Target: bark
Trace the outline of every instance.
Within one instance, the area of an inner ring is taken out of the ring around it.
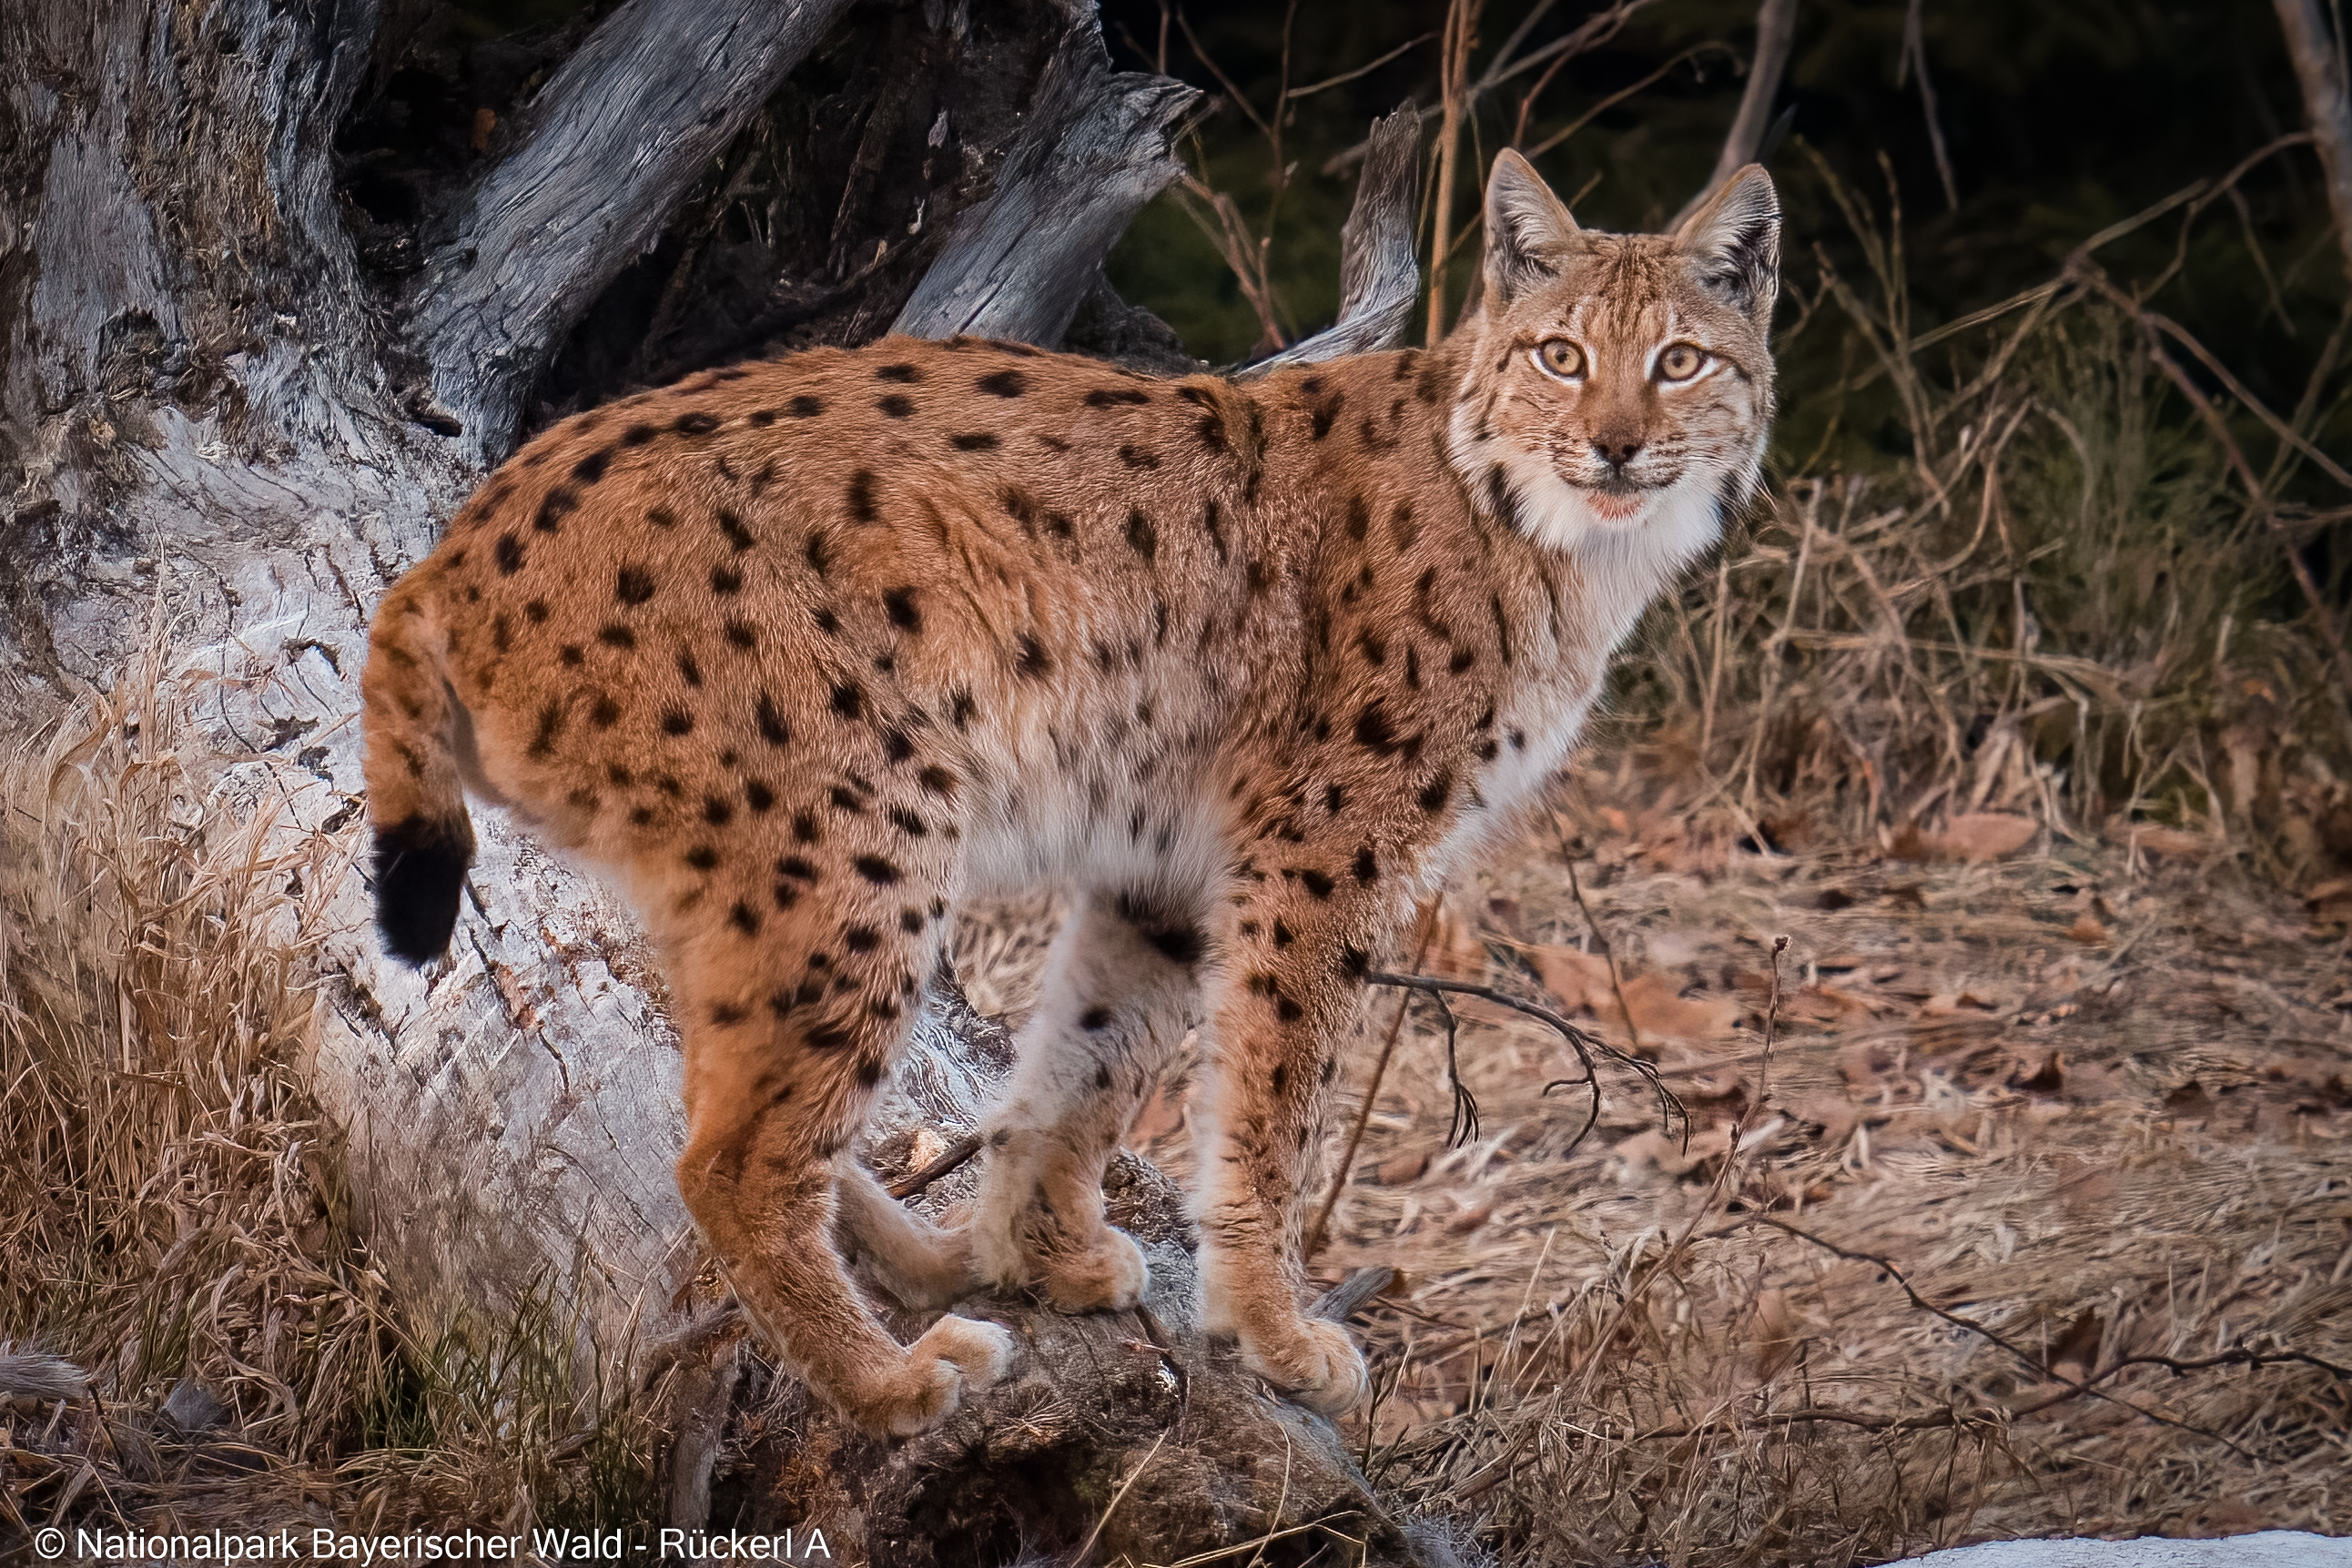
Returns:
[[[411,329],[429,361],[433,397],[469,434],[469,451],[494,459],[508,451],[524,403],[571,325],[626,263],[660,232],[698,170],[730,145],[754,111],[848,8],[850,0],[628,0],[564,62],[534,105],[530,131],[475,191],[452,238],[435,253],[417,285]]]
[[[1390,347],[1403,340],[1421,282],[1413,250],[1415,186],[1418,176],[1419,112],[1409,103],[1374,123],[1349,216],[1342,227],[1342,300],[1335,325],[1250,368],[1254,375],[1287,364],[1314,362]]]
[[[2348,89],[2345,41],[2335,35],[2318,0],[2276,0],[2277,12],[2305,104],[2306,118],[2320,161],[2347,274],[2352,276],[2352,89]]]
[[[742,355],[909,329],[987,330],[1113,353],[1148,369],[1193,368],[1170,334],[1102,283],[1100,256],[1171,170],[1165,143],[1194,96],[1177,83],[1109,73],[1091,15],[1040,0],[896,9],[628,1],[590,31],[462,46],[432,0],[0,1],[0,720],[25,728],[83,685],[109,683],[160,598],[194,664],[219,673],[219,748],[293,754],[316,781],[289,803],[306,831],[357,833],[357,687],[368,610],[519,430],[631,385]],[[1016,1379],[942,1434],[895,1448],[852,1440],[817,1410],[750,1442],[746,1401],[791,1402],[748,1349],[730,1344],[670,1171],[683,1140],[678,1059],[655,960],[609,894],[558,865],[486,808],[466,915],[448,962],[423,974],[379,959],[362,875],[339,889],[311,1082],[340,1124],[370,1249],[429,1339],[437,1322],[545,1287],[577,1317],[583,1357],[642,1347],[678,1437],[667,1469],[672,1518],[773,1517],[792,1495],[854,1500],[877,1562],[963,1561],[936,1542],[1066,1541],[1160,1441],[1100,1542],[1162,1562],[1325,1515],[1386,1557],[1409,1555],[1324,1424],[1267,1397],[1196,1330],[1181,1213],[1156,1172],[1123,1165],[1116,1198],[1154,1250],[1154,1316],[1067,1321],[1006,1302],[972,1304],[1013,1322],[1034,1349]],[[878,1163],[908,1157],[916,1124],[969,1126],[1004,1066],[1003,1045],[947,991],[922,1020],[871,1147]],[[1378,339],[1363,312],[1396,295],[1394,267],[1350,240],[1349,341]]]

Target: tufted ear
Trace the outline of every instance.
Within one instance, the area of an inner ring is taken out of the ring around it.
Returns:
[[[1780,210],[1774,187],[1760,165],[1749,164],[1735,175],[1675,232],[1676,248],[1693,259],[1704,285],[1752,319],[1768,321],[1777,296],[1780,225]]]
[[[1568,210],[1523,156],[1507,147],[1496,154],[1486,186],[1485,287],[1497,303],[1507,304],[1533,283],[1558,275],[1557,254],[1580,230]]]

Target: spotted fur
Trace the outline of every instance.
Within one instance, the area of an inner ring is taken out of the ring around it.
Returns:
[[[367,766],[388,946],[420,958],[446,941],[472,841],[460,781],[624,881],[664,954],[687,1053],[684,1197],[769,1339],[823,1391],[875,1430],[920,1431],[1005,1365],[1003,1330],[950,1315],[902,1349],[858,1300],[831,1238],[843,1226],[916,1302],[944,1303],[979,1280],[1031,1285],[1069,1310],[1131,1305],[1146,1282],[1142,1255],[1101,1216],[1104,1165],[1189,1020],[1203,1025],[1214,1098],[1199,1197],[1209,1318],[1268,1379],[1328,1410],[1354,1403],[1365,1374],[1345,1331],[1302,1315],[1297,1218],[1324,1092],[1359,1019],[1363,986],[1412,907],[1562,765],[1617,643],[1754,482],[1769,413],[1777,208],[1761,171],[1745,171],[1675,237],[1586,234],[1515,153],[1495,166],[1483,303],[1439,349],[1364,355],[1244,382],[1151,379],[1008,343],[898,340],[718,371],[565,421],[496,473],[378,612],[365,678]],[[1076,890],[1008,1096],[991,1121],[983,1196],[967,1229],[941,1233],[893,1204],[845,1152],[904,1042],[960,902],[1052,880]]]

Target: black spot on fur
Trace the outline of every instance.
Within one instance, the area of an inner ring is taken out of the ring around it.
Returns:
[[[877,886],[896,886],[902,878],[902,873],[897,864],[885,857],[871,855],[862,855],[853,859],[853,869],[865,880]]]
[[[665,711],[661,720],[661,727],[665,733],[673,737],[682,737],[691,733],[694,727],[694,720],[690,712],[681,706],[674,706]]]
[[[956,434],[950,438],[951,444],[959,452],[983,452],[996,449],[1000,444],[1000,439],[993,434],[982,432]]]
[[[677,657],[677,663],[681,677],[689,687],[699,687],[702,684],[702,676],[698,661],[690,651],[681,649]]]
[[[1435,814],[1443,810],[1450,800],[1453,782],[1450,770],[1442,769],[1429,784],[1419,793],[1418,803],[1425,813]]]
[[[636,639],[633,631],[625,625],[608,624],[598,631],[597,641],[608,646],[624,651],[634,650],[636,645]]]
[[[838,634],[839,629],[838,617],[831,608],[821,606],[814,612],[813,619],[819,631],[829,635]]]
[[[1299,872],[1300,880],[1311,895],[1318,900],[1329,899],[1335,886],[1333,879],[1321,872],[1309,869]]]
[[[748,623],[740,620],[730,619],[724,625],[723,633],[730,643],[740,650],[751,651],[756,648],[757,641],[755,630]]]
[[[652,574],[640,567],[623,567],[617,573],[615,582],[615,596],[619,602],[631,606],[643,605],[654,596],[656,585]]]
[[[879,520],[875,497],[876,477],[872,471],[861,468],[852,473],[845,492],[845,503],[851,520],[860,524],[872,524]],[[813,534],[812,540],[818,537]]]
[[[585,485],[593,485],[604,478],[614,453],[614,447],[604,447],[593,452],[583,457],[575,464],[572,472],[573,478]]]
[[[965,729],[977,712],[977,706],[969,689],[959,688],[951,694],[950,706],[950,721],[959,731]]]
[[[721,507],[717,510],[716,523],[738,553],[751,549],[755,542],[753,537],[740,517],[729,508]]]
[[[528,755],[534,758],[541,758],[551,754],[564,727],[564,711],[561,704],[551,702],[541,707],[533,738],[528,748]]]
[[[609,729],[619,720],[621,711],[617,704],[607,695],[599,694],[592,706],[589,716],[593,726],[599,729]]]
[[[695,870],[707,873],[716,868],[719,858],[715,848],[709,845],[697,845],[683,857],[686,864]]]
[[[739,900],[732,906],[730,913],[730,922],[747,936],[757,936],[761,927],[760,915],[746,903]]]
[[[1368,843],[1359,848],[1352,869],[1359,882],[1369,884],[1376,881],[1379,874],[1378,864],[1373,848]]]
[[[903,586],[886,591],[883,601],[888,621],[894,626],[911,632],[920,632],[922,622],[921,615],[916,601],[916,590],[910,586]]]
[[[876,372],[876,380],[897,384],[918,384],[922,379],[919,370],[911,363],[895,362],[878,368]]]
[[[1024,631],[1016,639],[1016,672],[1024,678],[1041,679],[1051,674],[1053,667],[1052,660],[1034,635]]]
[[[1344,395],[1336,392],[1310,412],[1310,440],[1319,442],[1327,437],[1340,409]]]
[[[772,809],[775,799],[773,789],[763,781],[753,779],[746,782],[744,789],[747,807],[756,814],[763,814]]]
[[[975,384],[979,391],[1003,398],[1015,398],[1023,395],[1028,386],[1025,376],[1019,370],[1006,369],[980,378]]]
[[[1141,471],[1156,470],[1160,465],[1160,458],[1154,454],[1129,444],[1121,445],[1118,450],[1118,456],[1123,465],[1131,469]]]
[[[871,925],[859,925],[847,928],[843,933],[843,944],[850,952],[864,953],[874,951],[880,944],[880,932]]]
[[[1130,510],[1126,529],[1126,538],[1130,547],[1147,562],[1156,559],[1157,541],[1156,528],[1151,519],[1139,507]]]
[[[552,534],[558,531],[562,519],[577,508],[580,499],[578,491],[568,485],[559,485],[551,490],[543,498],[534,518],[535,530]]]
[[[464,877],[472,857],[471,834],[457,823],[433,822],[415,815],[377,833],[374,841],[375,903],[378,927],[386,950],[411,965],[420,965],[446,951],[458,916]]]
[[[543,623],[549,617],[549,608],[543,600],[533,599],[527,601],[523,607],[523,612],[526,620],[534,625]]]
[[[1116,387],[1096,389],[1087,392],[1083,400],[1086,405],[1092,408],[1102,409],[1121,405],[1139,405],[1148,403],[1150,400],[1148,393],[1133,388]]]
[[[819,879],[819,872],[809,861],[796,854],[782,857],[777,863],[777,872],[781,876],[813,883]]]
[[[497,568],[501,575],[512,575],[520,571],[525,561],[524,549],[517,536],[510,532],[501,535],[495,547],[494,558]]]
[[[960,781],[954,772],[944,767],[934,765],[924,768],[918,777],[919,784],[929,793],[946,799],[953,799]]]
[[[759,731],[765,742],[777,747],[786,746],[790,739],[789,726],[769,695],[763,692],[757,699],[756,719]]]
[[[806,419],[821,415],[824,410],[824,400],[809,393],[793,396],[786,405],[787,412],[795,418]]]
[[[911,739],[903,730],[894,727],[885,731],[883,737],[887,760],[894,764],[904,762],[914,755],[914,747]]]
[[[697,435],[709,434],[719,428],[720,421],[717,415],[706,411],[695,411],[680,416],[674,423],[673,429],[681,434]]]
[[[621,439],[621,444],[629,447],[636,447],[649,444],[659,433],[656,427],[647,423],[638,422],[631,424],[625,429]]]
[[[911,399],[903,394],[892,393],[878,400],[876,406],[886,416],[895,419],[901,419],[911,415],[914,411],[914,404]]]
[[[706,797],[703,812],[704,820],[711,826],[723,827],[731,821],[734,812],[733,802],[716,796]]]
[[[842,682],[833,687],[830,697],[830,707],[840,716],[854,720],[860,716],[864,702],[862,689],[856,682]]]

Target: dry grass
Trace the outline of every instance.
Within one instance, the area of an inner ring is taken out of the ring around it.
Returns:
[[[339,1134],[321,1121],[296,1071],[314,1023],[313,967],[331,893],[348,873],[358,833],[288,831],[286,801],[310,777],[267,757],[224,766],[198,724],[218,694],[205,675],[167,668],[160,634],[109,693],[91,696],[0,770],[0,1523],[22,1527],[66,1520],[176,1527],[367,1519],[389,1528],[425,1518],[612,1520],[646,1506],[646,1439],[622,1400],[575,1387],[572,1333],[531,1291],[493,1319],[447,1325],[420,1344],[369,1258],[347,1201]],[[52,1404],[26,1372],[87,1377],[91,1398]]]

